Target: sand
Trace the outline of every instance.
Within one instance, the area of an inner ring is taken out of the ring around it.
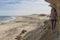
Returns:
[[[0,24],[0,40],[17,40],[15,38],[20,34],[22,30],[27,30],[25,31],[29,32],[33,30],[42,26],[44,26],[44,22],[43,24],[44,21],[49,19],[49,17],[45,16],[37,16],[32,15],[28,16],[14,16],[17,18],[14,20],[6,23]]]

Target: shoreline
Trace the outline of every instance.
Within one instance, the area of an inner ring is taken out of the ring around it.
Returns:
[[[10,19],[0,22],[0,26],[2,24],[4,24],[8,22],[12,21],[16,19],[16,17],[11,17]]]
[[[30,34],[31,34],[33,38],[34,35],[32,34],[35,33],[35,36],[37,31],[38,36],[40,33],[40,30],[44,27],[43,22],[46,20],[48,20],[48,17],[46,16],[40,17],[42,16],[36,15],[38,16],[32,15],[30,16],[15,16],[13,17],[15,20],[11,19],[13,20],[7,23],[2,23],[2,25],[0,25],[0,40],[17,40],[15,39],[18,35],[19,36],[19,34],[24,30],[28,31],[26,33],[26,34],[24,33],[25,34],[20,35],[20,36],[25,37],[23,36],[28,37],[28,36],[31,38],[31,36],[29,36]],[[36,29],[39,28],[39,30]],[[35,31],[33,31],[34,29]],[[32,17],[32,18],[31,19],[31,17]],[[16,18],[17,19],[15,19],[15,18]],[[41,18],[42,18],[42,19],[41,20]],[[44,18],[45,18],[45,19],[44,20]],[[42,26],[43,26],[43,27],[42,28]],[[31,32],[31,31],[32,31],[33,32]],[[31,33],[29,33],[29,32],[30,32]],[[26,35],[27,34],[29,35],[27,35]],[[37,37],[37,36],[36,36],[36,37]]]

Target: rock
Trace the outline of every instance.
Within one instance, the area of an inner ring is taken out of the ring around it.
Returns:
[[[26,30],[22,30],[20,34],[18,36],[17,35],[15,39],[19,40],[23,39],[22,35],[28,31]]]
[[[21,35],[27,32],[27,30],[21,30],[23,31],[19,34]]]
[[[57,26],[56,26],[58,30],[58,31],[60,33],[59,29],[60,30],[60,0],[45,0],[46,2],[50,3],[50,6],[55,8],[56,10],[58,15],[58,19],[57,20],[59,20],[57,21]],[[58,40],[59,39],[60,40],[60,34],[59,35],[58,39],[55,40]],[[56,38],[57,38],[57,37]]]

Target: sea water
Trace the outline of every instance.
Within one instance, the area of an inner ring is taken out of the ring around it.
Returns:
[[[11,16],[0,16],[0,24],[3,23],[11,21],[15,19],[15,17]]]

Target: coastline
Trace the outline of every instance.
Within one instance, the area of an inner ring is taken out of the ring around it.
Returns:
[[[38,28],[43,28],[40,26],[43,26],[44,28],[43,22],[46,20],[48,20],[48,17],[46,16],[42,16],[44,17],[38,16],[33,15],[31,16],[15,16],[16,19],[10,22],[2,24],[1,26],[0,24],[0,40],[17,40],[15,38],[23,31],[21,30],[26,30],[27,32],[26,33],[30,32]],[[23,34],[22,34],[23,36],[25,35]],[[45,18],[45,19],[44,20],[44,18]],[[39,34],[40,34],[40,33],[39,32]]]
[[[0,22],[0,25],[3,24],[7,23],[16,19],[17,18],[13,16],[13,18],[11,15],[11,18],[7,20]]]

